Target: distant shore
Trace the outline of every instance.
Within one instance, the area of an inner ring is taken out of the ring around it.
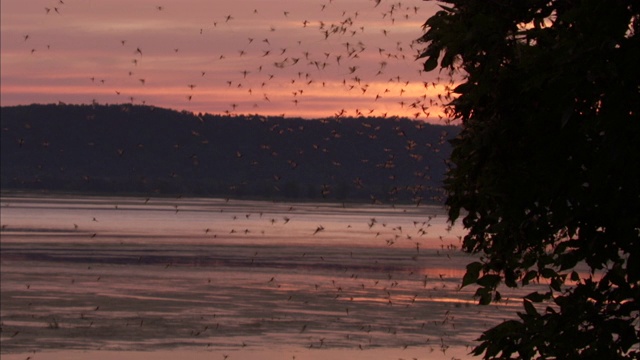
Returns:
[[[285,201],[323,201],[364,203],[435,204],[443,202],[442,185],[451,148],[447,141],[459,132],[458,127],[434,125],[402,118],[337,118],[312,120],[282,117],[199,115],[154,107],[125,104],[115,105],[38,105],[1,107],[0,187],[6,192],[30,191],[64,193],[148,196],[188,196]]]

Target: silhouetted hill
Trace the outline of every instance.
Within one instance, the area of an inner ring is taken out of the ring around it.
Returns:
[[[358,201],[440,201],[440,188],[450,148],[446,140],[457,133],[458,127],[430,125],[406,119],[354,118],[311,120],[278,117],[199,115],[154,107],[127,105],[38,105],[1,107],[1,190],[35,190],[80,192],[182,195],[284,199],[322,199]]]

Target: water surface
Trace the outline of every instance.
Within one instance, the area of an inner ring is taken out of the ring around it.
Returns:
[[[205,199],[85,197],[2,196],[1,207],[1,350],[3,359],[99,358],[104,359],[166,358],[293,359],[396,359],[400,358],[437,359],[464,358],[480,332],[516,311],[516,304],[480,307],[472,299],[474,289],[458,289],[466,264],[474,259],[458,251],[462,230],[448,225],[442,208],[299,203],[283,203]]]

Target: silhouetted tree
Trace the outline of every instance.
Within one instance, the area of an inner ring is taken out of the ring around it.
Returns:
[[[486,358],[633,359],[639,358],[640,238],[640,2],[633,0],[527,0],[448,0],[424,25],[425,33],[420,39],[425,45],[422,55],[426,72],[440,67],[459,81],[448,104],[449,118],[462,122],[462,130],[455,140],[446,186],[450,222],[460,219],[468,232],[463,241],[464,251],[480,255],[480,261],[469,264],[462,285],[479,284],[476,295],[482,305],[501,299],[499,285],[516,288],[534,281],[550,285],[523,298],[524,309],[516,320],[508,320],[484,332],[472,353]]]

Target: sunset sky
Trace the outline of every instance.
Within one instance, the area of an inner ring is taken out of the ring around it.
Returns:
[[[445,84],[433,86],[439,82],[437,72],[421,73],[422,62],[415,59],[423,45],[413,43],[422,33],[422,24],[436,11],[437,3],[414,0],[398,2],[383,0],[238,0],[234,1],[178,0],[2,0],[1,7],[1,106],[37,103],[127,103],[144,104],[196,112],[244,114],[253,113],[311,118],[339,115],[352,116],[405,116],[439,123],[438,93],[445,94]]]

